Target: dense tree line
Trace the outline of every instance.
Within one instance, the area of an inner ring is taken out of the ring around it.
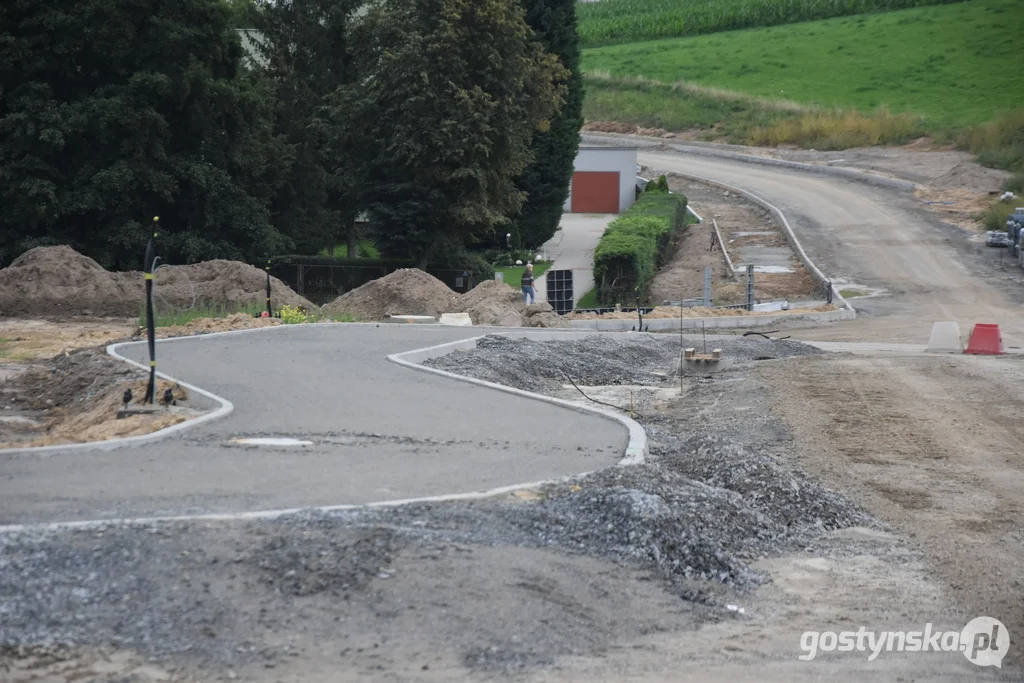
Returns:
[[[66,243],[114,268],[138,267],[153,215],[161,215],[161,251],[169,262],[189,262],[219,257],[256,261],[268,254],[315,251],[341,242],[356,245],[356,215],[369,213],[372,236],[385,254],[425,260],[439,253],[487,243],[511,229],[530,246],[538,244],[555,232],[578,143],[581,100],[573,0],[334,0],[11,0],[0,7],[0,265],[33,246]],[[248,28],[251,55],[243,47],[237,28]]]

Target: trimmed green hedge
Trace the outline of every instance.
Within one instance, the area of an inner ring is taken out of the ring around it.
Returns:
[[[594,277],[600,304],[608,306],[618,303],[628,307],[635,303],[637,288],[642,302],[646,300],[648,286],[655,273],[672,255],[677,239],[683,232],[687,223],[687,199],[683,194],[642,193],[636,203],[623,215],[611,223],[599,242],[594,254]]]

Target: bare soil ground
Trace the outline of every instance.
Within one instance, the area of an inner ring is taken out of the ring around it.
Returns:
[[[77,350],[60,354],[48,361],[22,365],[16,369],[9,365],[0,386],[0,398],[3,404],[0,413],[0,448],[47,446],[105,440],[149,433],[181,422],[200,413],[188,407],[186,391],[174,383],[157,380],[157,398],[162,397],[167,389],[171,389],[175,405],[169,405],[150,415],[133,415],[118,420],[117,412],[123,405],[123,392],[130,388],[133,393],[133,404],[138,404],[144,397],[148,381],[147,373],[107,356],[102,348]]]
[[[657,302],[699,298],[703,296],[704,268],[713,267],[712,284],[712,298],[716,305],[740,304],[746,301],[746,285],[735,277],[729,277],[722,252],[723,247],[729,252],[734,264],[738,264],[738,246],[788,247],[785,235],[770,214],[760,207],[730,192],[673,175],[669,179],[670,190],[686,195],[690,205],[705,219],[703,223],[690,226],[678,244],[675,255],[655,276],[651,285],[651,301]],[[755,300],[762,301],[785,299],[802,300],[822,298],[823,294],[810,275],[794,257],[791,265],[794,273],[755,273]],[[713,239],[713,218],[717,223],[724,245]],[[758,235],[739,235],[748,232],[769,233]]]

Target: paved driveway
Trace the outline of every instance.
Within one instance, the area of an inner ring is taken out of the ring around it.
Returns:
[[[386,355],[464,338],[480,331],[396,325],[367,326],[321,325],[272,328],[261,332],[187,338],[158,344],[160,370],[231,400],[236,408],[232,415],[152,444],[109,451],[64,452],[45,456],[0,455],[0,524],[259,510],[318,505],[348,504],[475,491],[598,469],[619,461],[629,438],[624,426],[607,419],[401,367],[386,360]],[[230,446],[231,438],[255,434],[309,438],[317,445],[300,449]],[[141,344],[123,348],[124,354],[142,361],[146,348]]]
[[[573,270],[573,284],[574,304],[578,301],[594,287],[593,268],[594,251],[608,224],[618,217],[618,214],[575,214],[567,213],[562,216],[559,232],[542,247],[541,251],[553,260],[551,270]],[[542,276],[537,283],[537,301],[546,301],[546,279]]]

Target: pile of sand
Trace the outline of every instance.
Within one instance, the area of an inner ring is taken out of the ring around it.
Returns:
[[[73,316],[134,317],[139,314],[144,298],[144,280],[141,272],[114,273],[106,270],[95,261],[65,246],[35,248],[22,255],[0,272],[0,316]],[[232,309],[265,300],[266,272],[241,262],[215,260],[192,265],[159,267],[155,279],[155,301],[158,309],[164,312],[189,309],[198,306],[211,306]],[[275,308],[285,305],[301,305],[311,309],[317,308],[279,280],[272,278],[272,303]]]
[[[451,312],[458,295],[438,279],[419,269],[399,269],[379,279],[367,283],[346,293],[324,306],[323,311],[328,314],[349,314],[358,319],[369,321],[381,320],[390,314],[439,316],[444,313]]]
[[[154,281],[155,302],[163,310],[182,310],[194,307],[244,307],[254,303],[265,304],[266,294],[266,271],[242,262],[223,260],[212,260],[190,265],[171,265],[158,267]],[[318,307],[299,295],[277,278],[271,277],[271,303],[275,311],[284,306],[302,306],[309,310],[314,310]],[[143,280],[140,274],[136,274],[139,285],[138,291],[142,292]]]
[[[381,320],[389,314],[439,316],[445,313],[468,313],[474,325],[518,327],[522,326],[545,327],[565,327],[569,325],[555,313],[548,303],[524,306],[521,291],[504,283],[491,280],[484,281],[468,292],[461,294],[456,293],[439,280],[421,270],[402,269],[350,291],[323,307],[324,312],[330,314],[347,313],[362,320]]]
[[[524,324],[523,315],[526,307],[523,303],[523,296],[520,289],[516,289],[507,284],[493,280],[489,280],[481,283],[471,290],[459,296],[450,312],[467,312],[475,325],[496,326],[520,326]]]
[[[65,246],[35,248],[18,257],[6,268],[0,270],[0,316],[83,315],[110,316],[130,316],[138,314],[140,298],[132,294],[140,289],[130,285],[127,279],[104,269],[95,261]]]
[[[936,190],[960,190],[980,194],[995,193],[999,191],[1006,180],[1012,175],[1005,171],[986,168],[974,163],[963,163],[955,165],[952,169],[928,182],[929,188]]]

